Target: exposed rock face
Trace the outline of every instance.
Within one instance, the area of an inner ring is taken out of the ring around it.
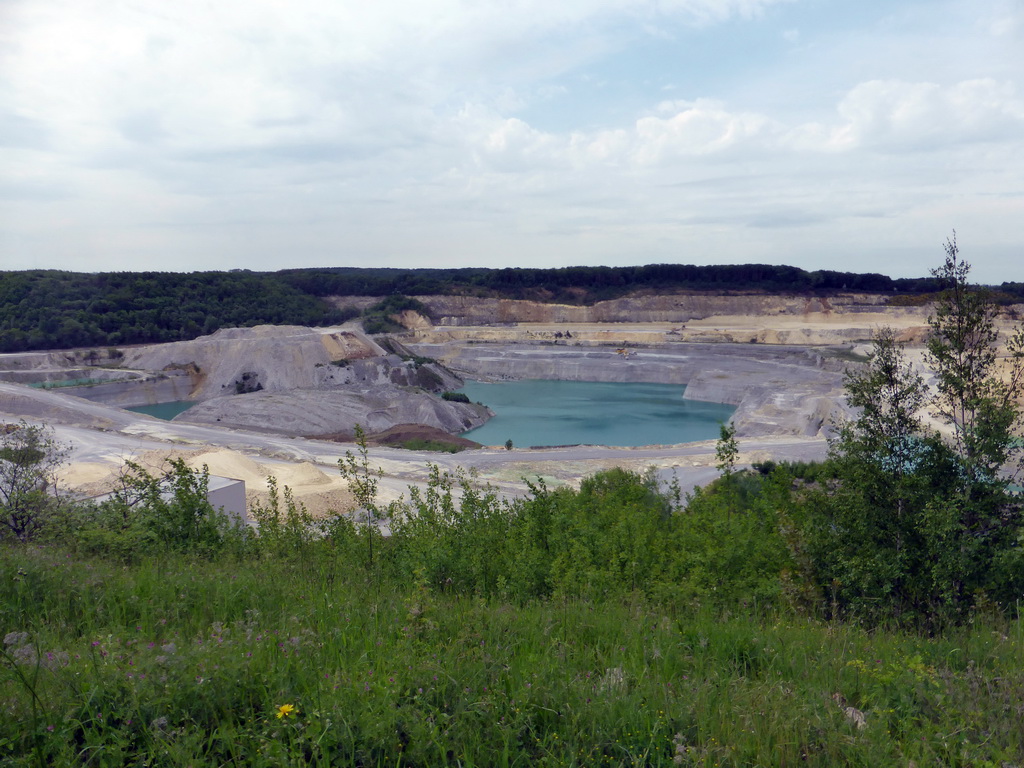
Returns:
[[[493,414],[481,405],[448,402],[424,393],[405,390],[390,385],[363,389],[312,390],[302,389],[285,392],[265,392],[216,398],[203,402],[178,416],[175,420],[305,436],[353,432],[357,424],[368,432],[382,432],[400,424],[422,424],[456,434],[483,424]]]
[[[193,368],[198,374],[188,399],[203,400],[236,391],[237,382],[257,381],[263,390],[270,392],[339,385],[352,379],[330,363],[342,360],[361,360],[383,355],[384,351],[355,327],[323,330],[292,326],[258,326],[254,328],[223,329],[211,335],[188,341],[142,347],[126,350],[123,364],[127,367],[155,371]]]
[[[58,381],[79,378],[78,371],[95,372],[93,386],[62,391],[106,403],[128,405],[184,399],[205,401],[183,419],[302,435],[350,432],[357,423],[373,433],[403,423],[424,424],[453,433],[481,424],[488,414],[423,394],[459,388],[461,380],[445,368],[421,359],[428,356],[477,378],[542,378],[615,382],[656,382],[686,385],[685,397],[737,405],[733,420],[740,435],[824,435],[846,410],[840,372],[850,363],[830,357],[825,345],[859,343],[883,325],[894,327],[904,341],[920,344],[926,332],[929,308],[893,308],[885,306],[886,297],[855,295],[821,298],[794,296],[693,294],[622,298],[588,307],[469,297],[421,297],[436,325],[418,313],[406,312],[396,318],[410,329],[400,340],[375,342],[354,323],[331,329],[268,326],[225,330],[192,341],[117,350],[78,350],[5,356],[3,376],[22,381]],[[375,303],[376,299],[340,299],[339,305]],[[112,372],[94,366],[120,362],[126,370]],[[43,402],[25,400],[25,407],[44,408]],[[94,383],[108,376],[125,380]]]
[[[1,354],[2,362],[0,366],[1,371],[51,370],[81,367],[99,373],[95,366],[106,365],[119,365],[123,358],[123,353],[120,349],[112,348],[86,348],[55,351],[8,353]]]
[[[432,326],[431,321],[414,310],[405,310],[392,318],[406,329],[424,329]]]
[[[815,374],[808,371],[762,369],[758,371],[751,370],[741,373],[719,369],[702,372],[690,380],[684,395],[688,399],[717,401],[736,405],[737,409],[731,420],[738,436],[745,437],[772,435],[831,436],[842,421],[851,414],[846,404],[841,375],[825,371]]]
[[[84,387],[69,388],[67,393],[89,400],[122,407],[131,407],[161,403],[189,400],[196,384],[196,375],[184,370],[171,370],[152,375],[140,375],[135,378],[125,379]]]
[[[421,296],[416,298],[427,306],[435,325],[447,326],[478,325],[508,323],[630,323],[663,322],[680,323],[720,315],[801,315],[809,313],[851,313],[881,309],[888,297],[868,294],[847,294],[828,298],[755,294],[717,295],[702,293],[626,297],[583,306],[544,303],[532,301],[454,296]],[[332,301],[340,307],[356,305],[361,297],[331,297]]]

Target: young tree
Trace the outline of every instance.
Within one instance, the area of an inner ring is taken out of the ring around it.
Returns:
[[[966,280],[971,266],[960,258],[955,233],[945,244],[946,262],[931,273],[945,284],[945,291],[929,321],[931,333],[928,343],[928,360],[936,375],[938,394],[934,401],[935,412],[952,430],[952,445],[963,464],[966,486],[1000,484],[999,473],[1015,460],[1019,470],[1022,445],[1014,439],[1021,419],[1020,398],[1024,390],[1024,327],[1017,328],[1005,344],[1006,362],[1005,378],[1001,374],[996,320],[999,308],[985,292],[970,288]]]
[[[722,423],[720,427],[720,437],[716,444],[716,468],[723,473],[724,477],[729,478],[735,472],[735,465],[739,452],[738,443],[736,439],[736,427],[730,424]]]
[[[981,592],[1008,598],[1006,565],[1021,553],[1018,541],[1023,521],[1019,499],[1009,492],[1010,475],[1005,471],[1022,449],[1014,434],[1021,423],[1020,399],[1024,358],[1024,331],[1016,331],[1004,347],[1007,367],[1001,371],[999,338],[995,323],[998,310],[990,298],[967,285],[968,265],[960,260],[954,238],[946,243],[946,264],[932,273],[948,285],[930,319],[927,361],[935,379],[934,396],[907,361],[891,330],[879,332],[870,364],[846,376],[848,402],[859,410],[856,418],[844,426],[831,452],[837,482],[817,492],[810,512],[809,548],[816,563],[818,583],[837,607],[874,620],[890,618],[935,624],[962,618]],[[928,405],[951,430],[946,439],[926,426],[921,416]]]
[[[1024,447],[1019,439],[1022,422],[1021,398],[1024,393],[1024,327],[1016,327],[1000,350],[996,320],[1000,309],[985,292],[971,287],[966,281],[971,266],[960,258],[955,235],[945,243],[946,258],[943,266],[931,273],[947,286],[929,322],[928,360],[935,374],[937,393],[933,401],[934,412],[951,430],[950,446],[956,457],[955,491],[934,499],[929,509],[931,516],[928,533],[938,557],[933,579],[944,585],[944,602],[962,610],[973,602],[973,593],[984,588],[998,593],[1001,585],[992,583],[993,568],[1014,551],[1019,552],[1019,538],[1024,517],[1019,497],[1009,492],[1009,484],[1021,472]]]
[[[842,426],[838,438],[831,446],[830,457],[837,482],[820,489],[813,497],[808,549],[816,565],[818,585],[827,592],[834,607],[870,620],[891,617],[900,618],[917,610],[920,588],[914,577],[929,568],[922,535],[924,510],[936,487],[932,482],[945,452],[940,441],[924,429],[920,415],[928,396],[923,379],[907,361],[892,329],[883,329],[875,336],[873,357],[865,367],[848,371],[844,380],[849,404],[857,409],[857,417]]]
[[[377,500],[379,479],[383,474],[381,467],[371,468],[365,431],[358,423],[355,427],[355,440],[358,450],[358,457],[350,451],[346,451],[345,458],[337,460],[340,474],[349,484],[349,489],[358,505],[358,511],[362,513],[363,521],[362,531],[367,538],[367,569],[372,571],[374,564],[374,539],[381,536],[378,526],[387,516],[387,509],[382,509]]]
[[[9,536],[21,542],[28,542],[42,530],[58,506],[56,472],[65,462],[68,452],[67,447],[57,441],[50,429],[21,421],[18,425],[0,425],[0,537]]]
[[[923,379],[906,360],[891,328],[883,328],[875,336],[871,361],[866,368],[847,372],[844,381],[849,405],[860,410],[859,415],[853,422],[844,426],[841,444],[850,447],[855,446],[884,472],[895,477],[904,476],[913,467],[919,451],[918,438],[922,431],[920,413],[926,401],[927,392]]]

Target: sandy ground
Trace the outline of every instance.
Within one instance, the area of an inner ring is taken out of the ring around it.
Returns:
[[[280,500],[285,487],[289,489],[293,498],[315,517],[327,516],[335,511],[347,511],[354,506],[347,484],[336,472],[330,473],[308,461],[294,463],[271,460],[250,456],[236,450],[221,448],[186,450],[169,448],[145,450],[128,458],[156,477],[168,470],[170,459],[182,459],[193,469],[207,468],[210,474],[244,481],[249,508],[257,503],[265,507],[270,501],[269,478],[276,479]],[[60,481],[81,495],[90,496],[108,493],[116,487],[124,465],[123,460],[116,459],[108,462],[74,461],[61,470]]]
[[[105,431],[67,425],[52,425],[58,439],[72,447],[70,463],[63,473],[63,481],[86,496],[105,492],[113,486],[126,458],[157,472],[169,457],[183,457],[191,467],[208,466],[211,474],[245,480],[249,500],[267,503],[267,476],[276,477],[279,488],[289,487],[296,499],[315,515],[353,508],[352,497],[338,470],[338,461],[357,446],[307,439],[292,439],[235,430],[204,428],[179,432],[175,425],[153,430],[147,417],[141,417],[134,433]],[[520,449],[486,448],[454,454],[438,454],[371,447],[367,453],[372,467],[381,471],[379,500],[383,503],[408,495],[409,486],[425,487],[431,463],[448,472],[467,471],[476,485],[490,485],[507,498],[526,494],[528,481],[543,480],[548,486],[577,485],[582,478],[607,468],[621,467],[641,472],[653,467],[666,482],[674,477],[685,493],[717,476],[713,440],[700,443],[632,448],[585,446],[550,449]],[[740,464],[773,458],[806,460],[823,457],[827,446],[822,439],[761,438],[741,444]],[[201,439],[209,444],[205,448],[187,448]]]

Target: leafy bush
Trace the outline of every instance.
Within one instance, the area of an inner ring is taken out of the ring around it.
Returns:
[[[466,448],[461,445],[440,440],[423,439],[417,438],[402,442],[401,447],[406,450],[450,453],[454,454],[462,451]]]
[[[965,621],[977,604],[993,599],[1009,607],[1018,597],[1024,563],[1021,547],[1024,513],[1020,497],[1012,492],[1004,466],[1017,466],[1024,447],[1014,435],[1021,425],[1020,397],[1024,388],[1024,328],[1017,330],[1007,342],[1005,378],[997,360],[996,307],[985,294],[971,289],[966,282],[969,266],[959,259],[955,240],[947,241],[945,265],[932,273],[946,288],[931,318],[928,361],[936,382],[936,395],[930,395],[922,378],[905,359],[892,331],[879,333],[870,365],[847,375],[848,400],[860,411],[833,446],[832,480],[805,491],[797,518],[810,568],[806,572],[834,611],[876,624],[887,620],[935,630],[947,623]],[[927,427],[921,415],[928,408],[946,423],[952,437],[945,439]]]
[[[446,391],[441,396],[443,400],[468,404],[471,402],[469,398],[465,393]]]
[[[392,318],[406,311],[414,311],[425,316],[429,316],[429,310],[422,302],[405,296],[396,294],[387,297],[364,310],[362,323],[365,331],[370,334],[394,333],[404,331],[404,327]]]
[[[119,485],[110,498],[97,505],[83,504],[64,510],[60,539],[87,554],[105,554],[130,562],[155,554],[173,552],[209,557],[228,553],[243,554],[253,547],[253,534],[242,521],[213,507],[207,497],[209,476],[207,468],[193,470],[181,459],[171,459],[166,471],[156,477],[134,462],[126,462]]]

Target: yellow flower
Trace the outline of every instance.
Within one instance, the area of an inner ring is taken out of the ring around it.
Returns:
[[[291,704],[284,704],[279,706],[277,712],[276,717],[280,719],[292,716],[296,712],[295,707]]]

